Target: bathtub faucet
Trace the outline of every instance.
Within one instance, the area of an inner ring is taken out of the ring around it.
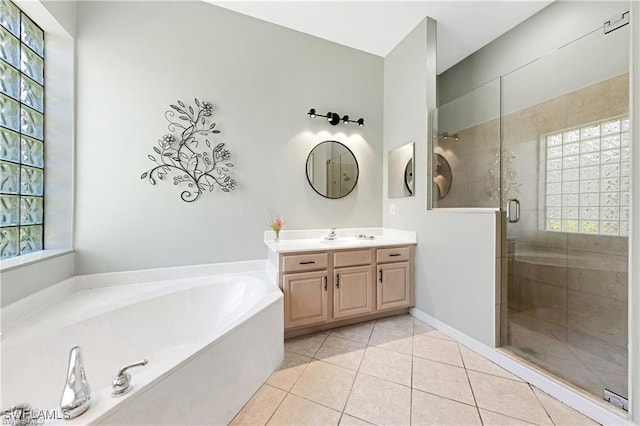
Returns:
[[[126,372],[129,368],[140,366],[145,366],[148,362],[147,358],[142,360],[125,366],[120,369],[117,375],[112,382],[112,397],[116,398],[128,392],[131,388],[131,375]]]
[[[81,351],[79,346],[75,346],[71,350],[69,357],[69,363],[66,381],[60,404],[61,410],[65,414],[65,418],[71,419],[79,416],[88,410],[90,405],[91,393],[91,389],[86,377],[81,356]]]

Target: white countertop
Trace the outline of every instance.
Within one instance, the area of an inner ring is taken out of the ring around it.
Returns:
[[[366,248],[374,247],[413,244],[417,244],[417,237],[416,232],[382,228],[344,228],[335,230],[337,240],[326,240],[325,238],[331,230],[284,230],[280,232],[280,241],[275,243],[275,233],[271,231],[265,231],[264,241],[270,251],[277,254],[295,252]],[[361,234],[368,236],[373,236],[373,239],[356,238]]]

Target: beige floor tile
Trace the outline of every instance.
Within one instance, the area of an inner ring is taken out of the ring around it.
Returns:
[[[284,399],[287,393],[284,391],[268,385],[263,385],[253,396],[236,416],[229,425],[250,425],[254,426],[261,425],[265,425],[269,419]]]
[[[325,341],[315,355],[315,359],[320,359],[326,362],[354,370],[358,370],[366,348],[366,344],[330,335]]]
[[[313,357],[327,337],[328,335],[324,333],[316,333],[309,335],[285,340],[285,351],[292,352],[309,357]]]
[[[413,344],[412,334],[406,330],[402,330],[401,328],[396,328],[380,326],[376,326],[373,330],[371,337],[369,341],[369,346],[376,346],[393,351],[411,355]]]
[[[533,424],[527,422],[490,411],[482,409],[479,409],[484,426],[512,426],[529,425]]]
[[[280,406],[276,411],[268,423],[270,425],[284,425],[299,426],[308,425],[312,426],[327,425],[337,425],[340,418],[340,413],[307,400],[291,394],[288,394]]]
[[[516,376],[479,354],[461,345],[459,347],[464,363],[465,369],[477,371],[517,381],[524,381]]]
[[[414,335],[425,335],[431,337],[452,341],[455,340],[440,331],[415,318],[414,319]]]
[[[268,384],[279,388],[288,391],[290,390],[301,375],[306,367],[311,362],[311,358],[289,352],[285,352],[285,358],[284,363],[280,366],[278,370],[274,372],[266,382]]]
[[[478,407],[482,408],[533,423],[543,425],[551,425],[552,423],[543,407],[538,400],[528,384],[478,372],[472,371],[468,371],[469,378],[474,392]]]
[[[426,393],[414,389],[412,396],[412,425],[450,425],[454,426],[463,425],[469,426],[474,425],[482,425],[478,412],[478,409],[474,406],[464,404],[449,399]]]
[[[569,426],[588,426],[592,425],[594,426],[598,424],[589,418],[539,389],[533,387],[534,392],[553,421],[556,425]]]
[[[336,328],[331,331],[331,336],[338,337],[357,342],[367,344],[368,342],[375,324],[375,321],[368,321],[368,322],[347,326]]]
[[[358,418],[375,424],[406,425],[410,423],[411,397],[411,392],[410,388],[393,383],[374,377],[359,373],[355,382],[345,409],[345,413]]]
[[[346,403],[356,375],[355,371],[350,370],[320,361],[312,361],[308,366],[294,386],[291,390],[291,393],[308,399],[330,408],[341,411],[343,410]]]
[[[340,426],[368,426],[372,424],[370,423],[365,421],[346,414],[343,414],[340,420]]]
[[[371,346],[366,349],[360,370],[361,372],[396,383],[411,387],[412,361],[412,357],[408,355],[388,350],[374,346]]]
[[[413,333],[413,317],[408,314],[399,315],[380,319],[376,320],[376,326],[381,327],[385,327],[403,331]]]
[[[443,340],[422,335],[413,336],[413,355],[423,358],[441,362],[461,367],[463,367],[460,351],[456,342]]]
[[[461,402],[470,405],[475,405],[473,396],[465,370],[462,368],[416,357],[413,358],[413,388],[417,389]]]

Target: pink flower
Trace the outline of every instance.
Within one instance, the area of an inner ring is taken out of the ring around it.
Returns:
[[[281,217],[279,216],[275,216],[271,225],[271,227],[274,232],[278,232],[282,229],[283,225],[283,221]]]

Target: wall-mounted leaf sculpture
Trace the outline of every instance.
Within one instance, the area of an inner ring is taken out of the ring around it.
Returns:
[[[187,185],[188,189],[184,190],[180,196],[184,202],[193,202],[205,191],[213,191],[217,185],[223,192],[230,192],[236,188],[237,182],[228,175],[229,168],[234,166],[230,163],[231,153],[224,148],[225,144],[212,141],[215,135],[221,132],[216,128],[216,123],[210,122],[214,106],[209,102],[200,102],[196,97],[195,101],[196,109],[179,100],[176,105],[170,105],[170,109],[165,113],[165,117],[169,122],[168,128],[171,133],[166,134],[158,140],[158,146],[152,147],[155,154],[151,154],[147,157],[157,165],[143,173],[140,179],[148,179],[151,184],[155,185],[158,180],[163,180],[168,176],[172,176],[174,185]]]

